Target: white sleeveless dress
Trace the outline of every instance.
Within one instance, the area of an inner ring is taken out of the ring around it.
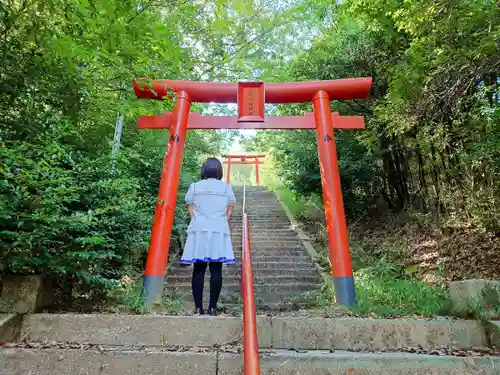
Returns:
[[[232,187],[220,180],[214,179],[208,179],[197,182],[191,185],[185,197],[186,204],[192,204],[194,213],[187,231],[187,237],[181,261],[183,263],[208,262],[214,262],[233,263],[235,260],[226,213],[227,206],[235,204],[235,196]]]

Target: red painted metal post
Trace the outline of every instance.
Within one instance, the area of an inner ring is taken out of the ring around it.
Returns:
[[[244,375],[260,375],[260,364],[258,348],[257,326],[252,271],[252,266],[249,231],[248,217],[245,212],[243,215],[243,226],[242,231],[243,235],[242,264],[242,287],[243,307],[244,341]]]
[[[320,90],[313,96],[313,104],[318,143],[318,151],[322,181],[324,204],[330,252],[330,260],[332,264],[332,275],[337,301],[340,305],[349,306],[354,305],[356,297],[349,246],[348,237],[337,158],[329,96],[327,92]]]
[[[182,160],[182,156],[186,138],[188,119],[191,102],[187,92],[181,91],[177,93],[175,106],[171,119],[169,140],[165,157],[163,163],[153,226],[144,277],[143,291],[143,297],[146,302],[152,302],[162,295],[165,273],[167,262],[178,189]]]
[[[259,185],[260,184],[259,177],[259,162],[258,158],[256,158],[255,163],[256,180],[256,185]]]
[[[227,184],[230,184],[231,170],[231,156],[228,156],[227,166],[228,164],[227,171],[227,175],[226,180]]]

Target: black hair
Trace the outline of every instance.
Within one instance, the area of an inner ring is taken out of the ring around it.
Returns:
[[[221,162],[216,158],[208,158],[202,166],[200,176],[202,180],[211,179],[211,178],[221,180],[223,176],[223,168]]]

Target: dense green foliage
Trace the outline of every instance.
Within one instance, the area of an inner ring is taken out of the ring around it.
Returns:
[[[449,1],[419,0],[413,1],[352,0],[336,5],[316,1],[324,6],[326,27],[315,38],[310,49],[296,57],[275,76],[281,80],[285,74],[290,80],[332,79],[361,76],[374,76],[374,86],[371,99],[366,101],[334,103],[332,108],[344,114],[365,115],[367,129],[362,132],[336,132],[344,196],[347,208],[352,215],[357,216],[376,203],[382,207],[389,206],[395,213],[410,207],[432,213],[444,224],[443,219],[461,225],[477,225],[497,232],[500,228],[500,193],[498,181],[500,174],[500,95],[499,91],[500,77],[500,8],[492,1]],[[249,147],[272,150],[276,159],[277,171],[286,185],[303,195],[320,194],[321,188],[316,154],[315,135],[302,132],[260,132],[256,140],[249,141]],[[277,109],[281,114],[299,113],[298,108],[283,107]]]
[[[137,77],[181,79],[224,79],[249,70],[242,62],[247,54],[260,51],[253,42],[275,38],[270,29],[284,25],[291,27],[283,20],[291,18],[288,12],[274,13],[249,3],[244,6],[225,1],[205,3],[194,1],[147,1],[28,0],[0,2],[0,147],[0,276],[11,273],[38,273],[85,285],[110,285],[122,276],[141,270],[148,242],[161,166],[167,138],[159,132],[139,133],[135,130],[137,115],[165,112],[172,108],[172,102],[155,103],[136,100],[131,91],[131,80]],[[200,163],[206,155],[220,155],[233,133],[197,132],[188,135],[181,177],[180,197],[199,172]],[[115,171],[111,166],[110,155],[117,112],[125,115],[124,131]],[[178,204],[172,245],[174,250],[185,227],[185,209]]]

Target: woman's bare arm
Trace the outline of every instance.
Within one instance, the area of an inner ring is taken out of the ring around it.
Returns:
[[[188,204],[187,207],[190,219],[192,219],[194,215],[194,213],[193,204]]]
[[[229,221],[231,217],[233,210],[233,205],[228,205],[230,206],[227,206],[226,212],[227,220]]]

